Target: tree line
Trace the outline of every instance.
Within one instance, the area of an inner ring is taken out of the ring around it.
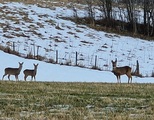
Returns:
[[[86,19],[85,21],[90,24],[96,26],[94,25],[99,25],[105,27],[107,27],[120,32],[128,32],[144,36],[153,37],[154,35],[154,0],[85,0],[85,4],[87,5],[87,17],[86,15],[84,19]],[[96,19],[96,14],[95,7],[93,6],[97,6],[99,10],[100,11],[101,11],[100,19]],[[77,18],[79,18],[75,20],[82,20],[76,15],[78,15],[77,12],[79,11],[74,11],[75,13],[75,18]]]

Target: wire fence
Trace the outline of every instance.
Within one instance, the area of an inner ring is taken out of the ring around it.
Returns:
[[[11,42],[13,43],[8,43],[7,46],[4,46],[0,45],[0,49],[5,52],[11,54],[18,55],[16,56],[22,57],[28,59],[33,59],[46,62],[49,63],[64,65],[72,66],[76,66],[84,68],[94,69],[99,70],[103,70],[107,71],[111,70],[111,68],[110,63],[108,59],[105,59],[106,63],[100,62],[103,59],[97,55],[91,54],[93,55],[89,55],[86,53],[75,51],[67,52],[69,51],[54,50],[50,51],[50,56],[45,55],[41,55],[41,52],[40,52],[42,48],[39,46],[33,45],[33,48],[28,53],[24,53],[18,49],[17,48],[18,44],[17,46],[15,42]]]
[[[31,45],[31,50],[26,53],[25,51],[25,53],[19,49],[19,45],[15,42],[9,42],[5,43],[5,46],[1,44],[0,45],[0,50],[1,50],[7,53],[16,55],[23,58],[29,59],[33,59],[46,62],[48,63],[64,65],[71,66],[76,66],[84,68],[99,70],[104,71],[110,71],[112,70],[111,59],[105,58],[96,54],[90,54],[90,55],[86,53],[82,52],[74,51],[56,50],[50,50],[48,51],[48,55],[43,55],[41,52],[43,48],[41,46],[35,45],[36,44]],[[133,68],[132,75],[133,73],[133,75],[142,77],[142,75],[139,71],[139,65],[138,60],[136,66],[134,63]],[[153,74],[153,70],[151,74],[152,76]]]

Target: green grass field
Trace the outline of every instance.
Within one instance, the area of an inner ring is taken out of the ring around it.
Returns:
[[[102,120],[154,120],[154,84],[120,84],[98,83],[78,83],[44,82],[26,82],[0,81],[0,120],[12,119],[11,120],[17,119],[30,120],[28,119],[39,120],[46,120],[50,119],[57,120],[95,120],[93,119]]]

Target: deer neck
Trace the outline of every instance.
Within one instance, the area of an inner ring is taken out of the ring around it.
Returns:
[[[20,72],[22,68],[22,66],[19,66],[18,71]]]
[[[113,71],[117,69],[117,67],[115,65],[113,68]]]
[[[34,68],[34,72],[36,75],[37,72],[37,68]]]
[[[112,73],[113,72],[114,74],[118,74],[118,70],[117,67],[113,67]]]

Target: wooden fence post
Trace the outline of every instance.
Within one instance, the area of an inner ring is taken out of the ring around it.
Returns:
[[[37,59],[39,59],[39,48],[42,46],[37,46]]]
[[[76,55],[75,59],[76,59],[75,61],[76,65],[75,63],[76,67],[78,65],[77,62],[78,58],[76,57],[78,57],[77,53],[78,54],[76,51]]]
[[[135,74],[138,75],[140,74],[139,67],[139,63],[137,59],[136,71],[135,69]]]
[[[56,50],[56,65],[58,62],[58,50]]]
[[[15,42],[13,42],[13,51],[15,51]]]
[[[97,66],[97,54],[95,57],[95,69]]]
[[[33,50],[34,54],[34,60],[35,58],[35,44],[33,44],[33,46],[34,52]]]

